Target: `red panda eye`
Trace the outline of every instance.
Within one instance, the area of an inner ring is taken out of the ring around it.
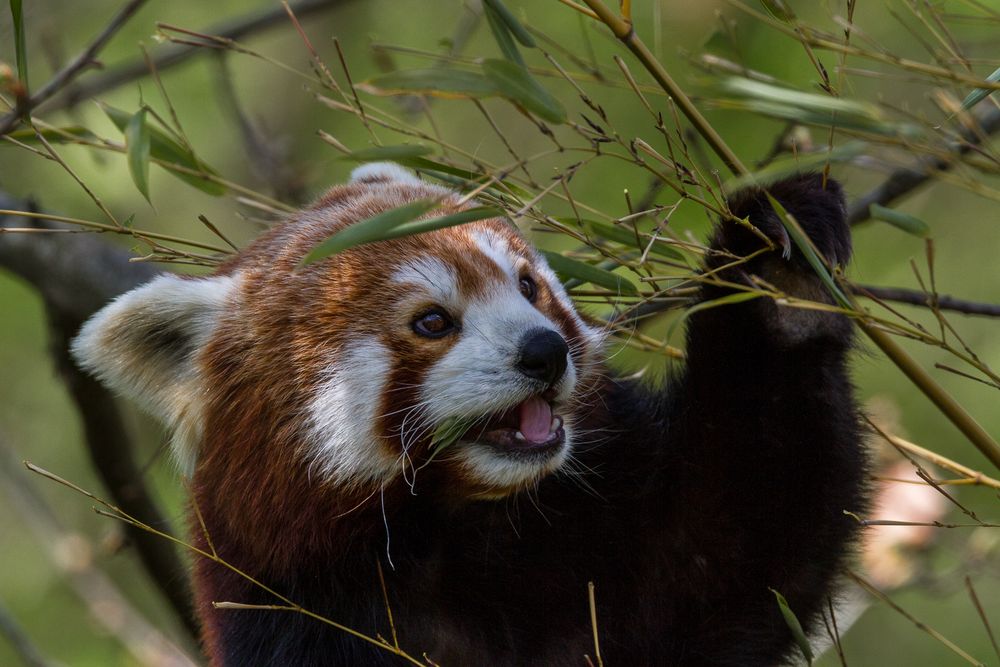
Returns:
[[[458,328],[448,315],[442,311],[438,310],[431,310],[419,316],[413,321],[412,326],[413,330],[418,334],[425,337],[434,338],[441,338]]]
[[[531,303],[534,303],[537,297],[537,286],[533,279],[529,276],[525,276],[520,279],[519,284],[519,290],[524,297]]]

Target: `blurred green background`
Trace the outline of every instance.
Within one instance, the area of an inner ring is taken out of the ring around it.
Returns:
[[[69,665],[128,665],[140,662],[105,625],[98,624],[67,584],[67,570],[93,565],[107,573],[134,609],[172,638],[181,633],[121,537],[121,527],[91,511],[91,502],[17,467],[14,471],[50,505],[72,539],[55,544],[39,538],[28,515],[0,490],[0,603],[47,658]],[[0,448],[14,460],[27,459],[102,495],[83,448],[78,418],[51,363],[44,311],[32,288],[0,270]],[[307,198],[344,179],[353,167],[316,136],[323,129],[354,150],[369,146],[368,136],[356,117],[319,105],[305,80],[253,57],[228,55],[226,61],[239,106],[273,146],[281,150]],[[928,550],[914,556],[919,575],[892,596],[902,607],[986,664],[999,664],[962,580],[969,574],[989,618],[1000,627],[1000,552],[997,528],[939,530]],[[813,92],[817,74],[802,46],[721,1],[636,0],[633,11],[638,31],[686,90],[706,91],[706,75],[691,64],[723,17],[735,22],[743,59],[750,67]],[[196,218],[202,213],[239,245],[263,229],[250,210],[228,197],[211,198],[154,166],[150,173],[151,206],[137,193],[121,155],[62,145],[60,154],[121,220],[133,214],[135,227],[215,241]],[[344,0],[302,22],[320,56],[340,75],[332,37],[338,37],[356,82],[378,74],[386,62],[373,56],[372,43],[385,43],[442,53],[465,12],[459,0]],[[1000,215],[996,198],[944,183],[920,191],[899,207],[931,225],[940,292],[1000,304]],[[254,169],[224,93],[217,58],[208,52],[163,73],[162,79],[187,134],[201,158],[230,180],[270,195],[273,182]],[[895,432],[989,475],[990,465],[877,350],[862,341],[853,363],[860,397],[895,415]],[[106,0],[30,0],[25,3],[31,82],[36,88],[104,26],[120,3]],[[964,665],[961,658],[886,605],[875,602],[843,637],[850,665]],[[156,21],[199,30],[273,4],[240,0],[205,2],[150,0],[105,49],[100,59],[109,66],[141,57],[138,43],[157,53]],[[0,189],[18,198],[34,198],[44,210],[99,221],[101,212],[60,166],[13,146],[0,143]],[[860,282],[916,288],[911,259],[925,272],[924,241],[883,223],[869,222],[855,229],[856,258],[849,275]],[[607,35],[558,1],[509,1],[518,15],[563,47],[616,73],[611,54],[620,53],[641,81],[648,81],[637,62]],[[903,2],[857,3],[855,39],[866,46],[933,63],[922,43],[929,30]],[[886,78],[849,74],[845,94],[930,123],[948,122],[930,101],[935,86],[894,69]],[[1000,1],[934,3],[945,16],[965,13],[987,18],[948,24],[975,71],[983,77],[997,67],[1000,18],[988,19]],[[162,455],[163,433],[144,417],[129,409],[147,479],[178,532],[183,530],[184,491],[167,456]],[[433,119],[447,141],[502,164],[510,160],[502,143],[467,101],[435,100]],[[573,197],[618,215],[626,213],[623,189],[641,193],[649,180],[629,165],[608,162],[580,172],[572,182]],[[935,369],[934,363],[955,364],[941,350],[902,342],[992,435],[1000,436],[997,389]],[[708,109],[708,118],[748,165],[765,156],[784,123],[744,113]],[[624,136],[655,139],[649,115],[628,90],[584,85]],[[308,52],[288,21],[243,40],[250,48],[308,72]],[[869,158],[833,168],[851,196],[865,192],[908,156],[879,149]],[[948,318],[971,349],[988,365],[1000,366],[999,320],[952,315]],[[495,99],[486,106],[522,155],[550,149],[551,144],[507,104]],[[119,141],[120,134],[93,102],[83,101],[69,112],[41,116],[55,124],[84,126]],[[165,111],[153,82],[147,77],[100,95],[100,99],[133,112],[142,99]],[[842,35],[833,17],[846,14],[842,2],[792,2],[802,19]],[[986,520],[1000,518],[997,492],[968,488],[956,494]],[[463,52],[467,57],[499,55],[485,22],[480,22]],[[703,237],[709,221],[695,207],[680,211],[671,227]],[[574,121],[586,110],[565,82],[546,78],[545,85],[563,101]],[[5,8],[0,13],[0,61],[14,62],[11,22]],[[629,371],[662,362],[626,353],[615,358]],[[428,59],[394,53],[393,67],[428,66]],[[15,652],[0,638],[0,665],[19,664]],[[935,330],[934,320],[925,312],[903,306],[899,309]],[[436,131],[424,115],[408,120],[428,132]],[[993,189],[999,180],[977,172],[971,177]],[[832,73],[840,59],[822,52],[823,62]],[[532,168],[540,182],[547,178],[545,161]],[[823,146],[828,132],[816,128],[812,139]],[[857,69],[877,69],[871,62],[851,59]],[[403,141],[386,131],[379,134],[388,144]],[[122,608],[112,605],[97,613],[122,614]],[[962,513],[949,511],[946,520],[965,521]],[[960,100],[968,90],[944,87]],[[571,158],[556,155],[553,164],[568,165]],[[839,664],[829,654],[819,664]],[[649,97],[662,110],[664,97]],[[546,64],[533,52],[531,64]]]

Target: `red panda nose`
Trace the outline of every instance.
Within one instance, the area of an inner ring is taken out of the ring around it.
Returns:
[[[522,339],[517,367],[525,376],[545,382],[547,386],[551,386],[561,379],[567,367],[567,356],[569,349],[564,339],[557,332],[547,329],[538,328],[530,330]]]

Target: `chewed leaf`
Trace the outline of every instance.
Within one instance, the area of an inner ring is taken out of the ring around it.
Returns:
[[[441,422],[433,434],[431,442],[432,458],[442,451],[456,442],[472,427],[474,420],[460,417],[452,417]]]
[[[808,664],[812,664],[814,657],[811,646],[798,619],[790,607],[787,601],[781,593],[774,589],[769,589],[775,595],[780,611],[785,622],[792,634],[794,640],[798,646]]]
[[[967,95],[960,105],[963,110],[968,110],[996,91],[992,89],[981,88],[977,88]],[[1000,67],[984,79],[991,83],[996,83],[1000,82]]]
[[[391,95],[420,93],[439,97],[469,97],[478,98],[498,95],[500,92],[495,84],[483,74],[464,70],[435,68],[402,70],[375,77],[357,87],[374,94]]]
[[[427,155],[434,151],[431,147],[413,144],[404,144],[400,145],[379,146],[352,152],[341,159],[363,162],[386,160],[395,161]]]
[[[216,172],[173,139],[158,128],[147,125],[149,136],[150,156],[154,159],[160,161],[162,166],[175,176],[206,193],[215,196],[222,196],[226,191],[225,187],[197,174],[170,168],[174,165],[209,176],[217,176]],[[117,128],[124,133],[132,117],[129,113],[106,104],[100,104],[102,109]]]
[[[616,294],[622,294],[637,295],[638,291],[635,285],[625,278],[606,270],[575,259],[569,258],[555,252],[541,251],[550,266],[563,280],[572,279],[602,287]]]
[[[869,209],[870,214],[873,219],[884,221],[904,231],[917,236],[926,237],[930,232],[930,228],[928,224],[919,218],[903,212],[877,204],[872,204]]]
[[[547,121],[560,124],[566,122],[566,113],[561,103],[540,85],[524,67],[506,60],[488,59],[483,62],[483,69],[487,77],[497,88],[502,96],[518,104]]]
[[[421,216],[436,206],[438,202],[433,199],[421,199],[377,214],[371,217],[352,224],[329,237],[312,249],[300,262],[300,266],[305,266],[354,246],[384,239],[392,229]]]
[[[146,120],[147,111],[143,107],[131,117],[125,128],[124,133],[126,145],[128,165],[131,177],[137,188],[147,201],[150,201],[148,181],[150,152],[150,135]]]

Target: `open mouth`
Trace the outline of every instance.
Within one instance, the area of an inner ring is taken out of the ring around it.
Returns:
[[[484,424],[468,431],[460,440],[467,442],[473,442],[487,445],[505,455],[512,456],[536,456],[549,454],[559,450],[564,443],[566,437],[562,417],[554,413],[552,404],[542,395],[534,395],[508,410],[494,415]]]

